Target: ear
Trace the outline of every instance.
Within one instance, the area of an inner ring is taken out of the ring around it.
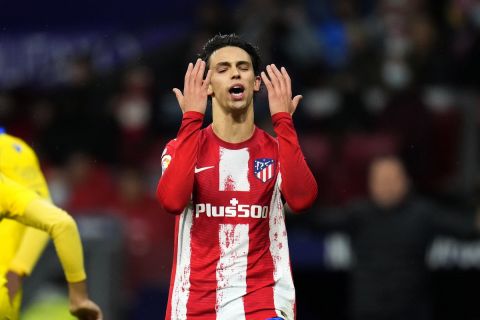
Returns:
[[[213,96],[213,89],[211,84],[209,84],[207,89],[207,93],[209,96]]]
[[[261,82],[261,78],[260,76],[256,76],[255,78],[254,87],[254,92],[258,92],[260,90]]]

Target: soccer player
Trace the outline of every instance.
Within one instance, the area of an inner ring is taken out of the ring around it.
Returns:
[[[80,319],[102,319],[102,314],[98,306],[88,298],[87,289],[85,281],[86,276],[84,272],[82,247],[75,221],[66,213],[42,198],[32,191],[19,184],[0,173],[0,219],[6,218],[15,220],[26,225],[40,229],[48,233],[53,240],[68,282],[70,306],[71,313]],[[0,277],[0,320],[13,320],[13,313],[6,285],[6,277]]]
[[[49,237],[48,234],[37,229],[28,227],[14,220],[8,219],[4,219],[0,224],[0,242],[2,245],[2,250],[0,256],[0,277],[6,277],[8,280],[8,287],[12,302],[14,311],[14,319],[18,319],[21,301],[21,284],[23,277],[29,275],[48,241]],[[0,126],[0,172],[9,178],[39,194],[44,199],[50,201],[49,191],[44,177],[41,171],[37,156],[33,150],[22,140],[6,133],[5,129]]]
[[[177,138],[168,143],[162,157],[162,174],[157,189],[157,197],[166,210],[177,215],[176,220],[175,252],[166,318],[174,320],[193,319],[250,320],[278,319],[293,320],[295,316],[295,292],[291,272],[284,215],[284,199],[293,212],[301,211],[311,206],[317,196],[317,185],[301,151],[291,117],[302,96],[292,98],[290,77],[285,69],[268,64],[265,72],[259,73],[260,60],[256,48],[235,35],[218,35],[207,41],[200,58],[194,64],[190,63],[185,75],[184,90],[173,89],[184,114]],[[259,91],[262,78],[268,91],[269,105],[276,139],[254,125],[254,94]],[[201,129],[209,95],[211,97],[213,121],[206,129]]]
[[[28,227],[12,219],[4,219],[0,221],[0,246],[2,254],[0,256],[0,279],[6,279],[8,292],[12,307],[10,311],[10,319],[18,319],[21,299],[21,283],[23,277],[30,274],[44,248],[48,241],[49,237],[47,233],[34,228]],[[37,157],[34,151],[22,140],[6,133],[4,129],[0,126],[0,173],[20,184],[30,189],[46,200],[50,202],[50,197],[47,185],[44,177],[40,169]]]

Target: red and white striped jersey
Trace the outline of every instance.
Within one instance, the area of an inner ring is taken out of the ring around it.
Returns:
[[[195,133],[198,137],[190,142],[197,144],[195,148],[196,158],[193,169],[193,185],[191,189],[191,201],[177,217],[175,235],[175,254],[166,319],[179,320],[187,319],[256,320],[278,316],[290,320],[295,319],[295,291],[291,272],[281,190],[282,186],[281,162],[278,141],[257,127],[252,137],[245,142],[234,144],[223,141],[217,137],[210,126]],[[177,147],[186,140],[176,139],[168,144],[162,157],[162,164],[165,172],[161,180],[169,173],[172,180],[174,176],[170,171],[174,162],[183,155]],[[191,170],[191,166],[185,165],[183,170]],[[168,189],[160,191],[160,184],[158,192],[169,193]],[[182,170],[178,165],[175,172]]]

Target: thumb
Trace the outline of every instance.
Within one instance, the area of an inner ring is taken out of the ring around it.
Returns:
[[[182,111],[183,112],[184,112],[183,101],[184,97],[180,89],[176,88],[172,88],[174,89],[172,90],[175,95],[180,107]]]
[[[293,107],[291,111],[290,112],[293,116],[293,114],[295,111],[299,103],[303,97],[302,95],[298,95],[294,97],[292,101],[292,107]]]

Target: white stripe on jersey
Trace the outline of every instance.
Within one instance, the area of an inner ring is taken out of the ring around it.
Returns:
[[[193,210],[190,205],[184,211],[179,218],[180,219],[177,240],[177,256],[175,278],[172,295],[171,318],[173,320],[186,320],[187,316],[187,304],[190,292],[190,271],[191,249],[191,231],[193,220]]]
[[[216,320],[245,320],[245,315],[243,301],[242,297],[246,294],[246,282],[248,258],[249,240],[249,224],[221,224],[219,227],[219,236],[220,258],[217,264],[216,273],[217,284],[216,299]]]
[[[274,302],[278,317],[286,318],[285,320],[294,320],[295,291],[291,271],[289,257],[288,241],[284,217],[284,210],[280,192],[281,176],[279,172],[270,204],[269,226],[270,225],[269,235],[270,241],[270,251],[274,265]]]
[[[249,169],[248,165],[250,156],[248,148],[233,150],[220,147],[219,154],[219,191],[250,191],[250,186],[248,178],[248,173]]]

